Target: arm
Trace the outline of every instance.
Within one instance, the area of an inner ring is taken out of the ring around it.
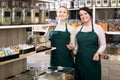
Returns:
[[[99,27],[95,28],[95,32],[97,33],[98,37],[99,48],[95,54],[93,58],[93,60],[98,61],[99,59],[99,55],[101,55],[104,51],[106,47],[106,42],[105,33],[101,26],[97,26]]]

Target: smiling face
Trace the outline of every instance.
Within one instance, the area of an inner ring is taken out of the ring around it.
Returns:
[[[68,9],[65,7],[60,7],[57,12],[57,16],[60,21],[65,21],[68,17]]]
[[[88,23],[91,21],[91,17],[90,14],[87,14],[89,13],[83,10],[81,10],[79,11],[80,19],[83,24]]]

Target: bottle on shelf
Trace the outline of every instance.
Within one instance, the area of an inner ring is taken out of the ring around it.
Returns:
[[[8,6],[8,2],[6,0],[2,0],[1,2],[0,11],[0,25],[7,25],[11,24],[11,10]]]
[[[86,0],[85,3],[87,7],[91,7],[92,5],[92,0]]]
[[[117,5],[117,0],[111,0],[111,7],[116,7]]]
[[[79,1],[78,0],[74,0],[74,8],[79,8]]]
[[[22,24],[22,8],[20,6],[20,2],[18,1],[13,0],[12,5],[12,24]]]
[[[118,0],[118,2],[117,6],[120,7],[120,0]]]
[[[22,5],[22,17],[23,21],[22,19],[22,24],[30,24],[31,22],[31,10],[29,6],[28,2],[23,2]]]
[[[43,3],[38,6],[40,6],[39,15],[39,23],[42,24],[40,23],[45,24],[46,24],[48,19],[48,9],[47,9],[45,4]]]
[[[31,3],[31,24],[38,24],[39,22],[39,7],[38,9],[35,3]]]
[[[79,3],[79,7],[84,7],[85,5],[85,0],[80,0]]]
[[[102,5],[102,0],[96,0],[96,5],[97,7],[101,7]]]
[[[103,0],[102,6],[107,7],[111,5],[109,5],[110,1],[109,3],[110,0]]]

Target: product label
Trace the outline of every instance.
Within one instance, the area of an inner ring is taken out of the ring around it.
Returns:
[[[21,16],[21,12],[16,12],[16,16]]]
[[[4,17],[10,17],[10,12],[9,11],[5,11],[4,13]]]
[[[107,4],[108,1],[106,0],[104,0],[104,4]]]
[[[27,12],[27,15],[25,15],[30,17],[31,16],[31,12]]]
[[[39,13],[35,13],[35,17],[39,17]]]

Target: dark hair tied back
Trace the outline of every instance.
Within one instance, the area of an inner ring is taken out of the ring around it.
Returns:
[[[82,10],[86,11],[91,17],[92,19],[92,10],[87,7],[83,7],[79,9],[79,12]],[[77,17],[80,18],[80,16]]]

